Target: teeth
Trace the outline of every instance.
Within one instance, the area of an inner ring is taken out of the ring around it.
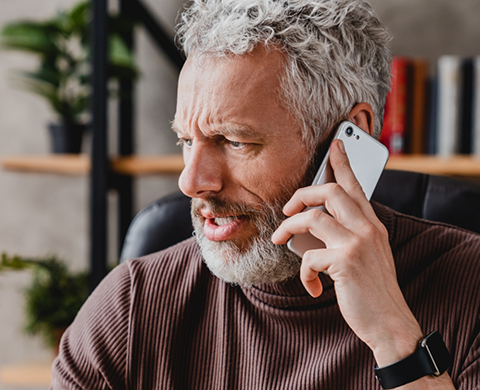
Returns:
[[[220,226],[228,224],[234,221],[236,219],[233,217],[227,217],[225,218],[215,218],[214,221],[216,225]]]

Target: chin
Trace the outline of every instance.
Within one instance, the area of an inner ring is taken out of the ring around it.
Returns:
[[[300,258],[291,252],[284,246],[275,245],[270,241],[271,233],[266,238],[259,235],[250,239],[251,244],[243,245],[241,249],[234,243],[230,241],[223,241],[217,242],[208,240],[203,233],[203,227],[200,221],[194,221],[195,237],[200,247],[204,261],[212,273],[219,278],[228,283],[243,285],[254,285],[279,283],[294,277],[300,272]]]

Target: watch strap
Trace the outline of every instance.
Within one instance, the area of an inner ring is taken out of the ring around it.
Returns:
[[[390,365],[381,368],[375,367],[375,374],[383,389],[389,389],[401,386],[419,379],[425,376],[430,375],[440,376],[452,364],[453,360],[446,347],[439,333],[433,332],[420,341],[415,352],[404,359]]]

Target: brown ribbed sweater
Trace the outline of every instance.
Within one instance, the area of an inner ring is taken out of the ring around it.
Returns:
[[[176,246],[143,259],[130,261],[111,272],[89,299],[63,338],[60,355],[54,363],[52,389],[306,389],[380,389],[373,372],[374,360],[371,352],[354,334],[345,323],[338,309],[332,284],[328,277],[321,275],[326,288],[321,297],[315,299],[308,296],[298,279],[283,284],[252,287],[231,286],[212,276],[204,264],[195,241],[191,239]],[[480,347],[479,328],[480,236],[463,230],[398,214],[375,203],[375,210],[389,232],[400,284],[407,301],[425,333],[439,330],[455,359],[453,367],[449,370],[457,389],[479,389]]]

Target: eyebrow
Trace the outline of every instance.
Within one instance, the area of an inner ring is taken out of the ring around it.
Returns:
[[[182,132],[179,127],[175,121],[174,119],[172,122],[171,120],[171,130],[176,133],[177,133],[177,134]]]
[[[229,124],[222,125],[217,129],[210,132],[208,137],[223,136],[227,137],[230,136],[237,136],[244,137],[261,141],[264,140],[265,137],[256,130],[250,126],[243,124],[227,123]],[[178,134],[183,134],[183,132],[176,122],[172,121],[171,127],[172,131]]]
[[[265,138],[259,132],[259,131],[247,125],[242,124],[242,125],[230,123],[222,126],[217,130],[212,131],[212,136],[218,135],[225,136],[236,136],[245,137],[251,139],[262,140]]]

